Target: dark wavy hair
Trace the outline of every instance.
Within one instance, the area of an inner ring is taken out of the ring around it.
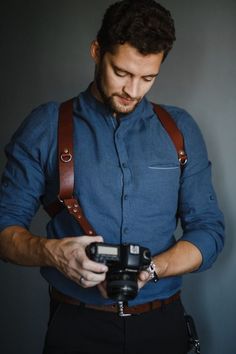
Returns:
[[[121,44],[128,43],[137,49],[141,54],[154,54],[164,52],[164,60],[172,47],[175,40],[175,31],[174,22],[169,11],[153,0],[122,0],[111,5],[106,11],[103,18],[102,25],[97,34],[97,40],[100,46],[102,56],[107,52],[113,52],[116,45]]]

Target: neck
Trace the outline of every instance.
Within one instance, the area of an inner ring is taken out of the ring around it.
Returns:
[[[103,102],[103,100],[100,93],[98,89],[95,81],[94,80],[92,84],[91,85],[91,89],[90,87],[92,95],[98,100],[98,101]]]

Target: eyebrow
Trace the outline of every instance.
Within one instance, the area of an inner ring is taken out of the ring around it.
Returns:
[[[114,70],[122,71],[123,72],[129,75],[133,75],[132,73],[128,71],[117,66],[118,65],[111,64]],[[155,74],[149,74],[141,76],[144,78],[147,77],[151,77],[153,78],[158,76],[159,74],[159,72]]]

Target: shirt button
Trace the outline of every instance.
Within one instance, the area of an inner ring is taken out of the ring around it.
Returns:
[[[125,168],[127,168],[127,166],[128,168],[127,163],[122,163],[122,167]]]
[[[126,195],[128,194],[124,195],[124,200],[128,200],[128,195]]]
[[[124,229],[124,234],[128,234],[129,230],[127,227],[125,228]]]

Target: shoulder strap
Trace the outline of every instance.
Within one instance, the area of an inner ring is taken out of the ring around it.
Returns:
[[[73,100],[71,99],[61,104],[59,111],[58,136],[58,156],[59,174],[60,188],[59,195],[59,199],[63,201],[64,200],[72,198],[73,194],[74,184],[74,174],[73,151]]]
[[[184,139],[182,133],[177,126],[175,122],[171,116],[164,108],[159,105],[152,103],[153,105],[154,110],[158,118],[165,129],[169,135],[174,145],[177,152],[178,158],[181,168],[187,163],[187,155],[185,151],[184,144]]]
[[[74,169],[73,146],[73,98],[61,104],[59,113],[58,134],[58,156],[59,172],[60,188],[58,197],[60,202],[64,204],[64,205],[72,216],[77,220],[84,231],[86,235],[96,235],[96,233],[85,217],[77,199],[75,199],[73,194],[74,190]]]
[[[58,131],[58,156],[59,172],[60,188],[58,196],[58,200],[45,207],[45,209],[50,216],[54,216],[65,207],[66,207],[69,212],[79,223],[86,235],[96,235],[95,231],[87,220],[79,204],[78,200],[74,198],[74,171],[73,148],[73,98],[61,104],[59,112]],[[166,110],[159,105],[153,103],[153,107],[157,117],[160,121],[172,140],[177,152],[179,161],[181,168],[187,163],[187,156],[185,152],[183,135],[176,125],[174,121]]]

